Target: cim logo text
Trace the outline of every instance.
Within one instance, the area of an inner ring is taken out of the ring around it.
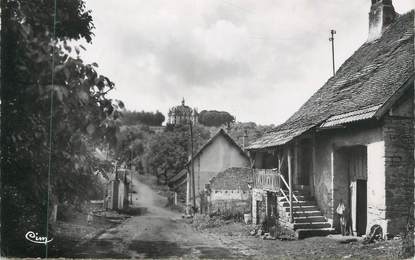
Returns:
[[[45,245],[53,240],[53,239],[48,240],[48,238],[46,237],[38,236],[38,233],[32,232],[34,231],[30,231],[26,233],[25,238],[29,241],[33,243],[41,244],[45,244]]]

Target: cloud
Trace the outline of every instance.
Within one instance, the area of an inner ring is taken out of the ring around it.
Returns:
[[[203,109],[223,109],[235,114],[238,120],[262,123],[280,123],[290,116],[315,91],[331,76],[331,46],[328,40],[330,28],[336,29],[336,59],[337,67],[355,51],[367,38],[369,1],[355,0],[295,0],[263,0],[259,1],[245,0],[206,0],[201,1],[187,0],[174,1],[164,0],[87,0],[87,6],[92,9],[96,29],[93,43],[84,54],[85,60],[98,62],[102,73],[111,78],[116,84],[116,89],[111,96],[124,100],[129,109],[160,110],[166,114],[169,107],[178,104],[183,96],[189,105]],[[403,12],[412,7],[412,0],[395,1],[396,11]]]

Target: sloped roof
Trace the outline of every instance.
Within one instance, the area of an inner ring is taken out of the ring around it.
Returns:
[[[241,154],[242,155],[248,159],[249,159],[248,155],[245,152],[236,142],[233,138],[226,133],[223,129],[221,129],[212,137],[195,153],[193,157],[196,158],[203,153],[203,151],[215,141],[219,136],[223,136],[228,142],[238,150]],[[190,159],[186,165],[189,165],[191,161]]]
[[[210,186],[212,190],[249,190],[248,183],[253,182],[252,173],[252,169],[248,168],[240,167],[234,167],[226,169],[225,171],[220,172],[214,177],[210,181]]]
[[[341,125],[341,124],[354,122],[362,120],[369,119],[375,116],[376,113],[381,106],[379,105],[375,105],[377,106],[374,106],[346,113],[340,115],[336,115],[329,118],[319,127],[322,128],[329,128],[337,125]]]
[[[337,72],[335,77],[330,78],[300,109],[285,122],[251,144],[247,149],[255,149],[276,146],[287,142],[306,131],[325,122],[330,117],[377,106],[381,109],[394,94],[410,80],[414,77],[414,10],[408,13],[400,16],[384,32],[381,38],[375,41],[365,43],[348,59],[342,65]],[[282,134],[287,132],[291,133],[288,137]]]

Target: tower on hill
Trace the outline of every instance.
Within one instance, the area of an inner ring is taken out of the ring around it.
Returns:
[[[190,122],[194,125],[198,123],[198,112],[196,108],[192,108],[186,105],[185,104],[185,100],[183,97],[181,105],[175,106],[169,109],[168,116],[168,124],[175,125],[186,124]]]

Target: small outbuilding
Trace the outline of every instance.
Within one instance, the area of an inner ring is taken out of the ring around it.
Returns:
[[[215,135],[206,142],[194,156],[194,159],[189,161],[179,173],[169,180],[169,185],[175,192],[175,201],[180,204],[181,201],[186,203],[184,206],[190,207],[193,201],[192,197],[193,191],[192,192],[191,173],[193,167],[194,173],[194,182],[195,192],[194,190],[197,210],[202,213],[205,213],[206,207],[201,207],[201,204],[205,205],[205,199],[206,185],[208,185],[210,180],[220,172],[232,167],[250,167],[250,161],[248,156],[244,151],[222,128]]]
[[[252,169],[245,167],[232,167],[220,172],[210,180],[207,197],[208,203],[209,213],[220,212],[228,212],[233,214],[250,212],[251,204],[252,173]]]

